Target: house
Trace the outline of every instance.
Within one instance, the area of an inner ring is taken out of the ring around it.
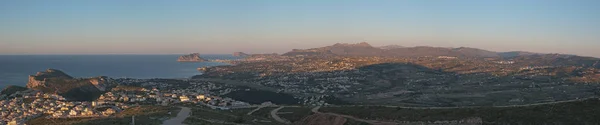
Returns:
[[[69,113],[70,116],[76,116],[80,114],[79,112],[75,110],[71,110]]]
[[[198,95],[195,97],[199,100],[204,100],[206,98],[205,95]]]
[[[110,108],[105,111],[101,113],[104,115],[107,116],[117,113],[116,112],[114,109]]]
[[[181,102],[187,102],[191,100],[186,96],[184,95],[179,97]]]

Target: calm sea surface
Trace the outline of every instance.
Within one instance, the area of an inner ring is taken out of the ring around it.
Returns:
[[[196,63],[184,62],[177,62],[178,55],[0,55],[0,88],[10,85],[16,85],[25,86],[28,79],[28,75],[33,75],[37,72],[51,68],[61,70],[74,77],[83,77],[106,76],[117,78],[187,78],[201,73],[197,71],[197,67],[210,66],[226,65],[226,64],[214,62],[200,62]],[[201,57],[208,59],[238,59],[230,55],[204,55]]]

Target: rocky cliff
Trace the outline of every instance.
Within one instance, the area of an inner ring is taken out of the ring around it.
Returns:
[[[209,61],[203,58],[201,58],[199,53],[192,53],[194,54],[184,55],[179,57],[177,61],[180,62],[202,62]]]
[[[30,75],[29,78],[29,83],[27,84],[27,88],[44,87],[46,87],[46,79],[51,78],[71,79],[73,79],[74,78],[70,76],[63,72],[59,70],[53,69],[47,69],[46,71],[42,72],[37,72],[36,75]]]
[[[43,72],[39,72],[35,75],[29,75],[29,81],[26,86],[30,89],[39,90],[48,93],[55,93],[60,95],[70,100],[93,100],[96,98],[106,90],[106,86],[109,82],[107,77],[78,78],[74,78],[59,70],[53,69],[49,69]]]

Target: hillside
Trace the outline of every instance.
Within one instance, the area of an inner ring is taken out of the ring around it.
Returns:
[[[409,47],[403,47],[398,45],[394,45],[379,47],[373,47],[368,43],[364,42],[353,44],[339,43],[329,46],[317,48],[307,49],[295,49],[282,55],[284,56],[377,56],[400,57],[410,57],[433,56],[444,56],[467,57],[500,57],[499,53],[480,49],[463,47],[457,48],[453,48],[431,47],[427,46]]]
[[[5,87],[1,92],[0,90],[0,95],[10,95],[20,91],[24,91],[28,89],[27,88],[19,86],[12,85]]]
[[[391,121],[401,123],[417,123],[439,121],[458,121],[471,118],[479,118],[485,124],[595,124],[600,123],[600,112],[600,100],[596,98],[561,103],[525,106],[501,107],[457,108],[435,109],[416,109],[396,107],[367,106],[359,107],[352,106],[344,107],[324,107],[319,111],[326,112],[336,113],[353,116],[364,119],[376,119],[382,121]]]
[[[46,93],[56,93],[70,100],[84,100],[86,101],[93,100],[101,95],[106,89],[105,85],[109,83],[107,77],[80,78],[74,78],[59,70],[53,69],[49,69],[43,72],[39,72],[35,75],[29,76],[29,81],[27,84],[27,88],[36,90],[40,90]]]
[[[365,42],[360,42],[362,43],[352,44],[338,43],[333,45],[319,48],[307,49],[308,50],[295,49],[290,52],[283,54],[283,56],[332,56],[336,55],[341,56],[374,56],[385,55],[384,50],[377,48],[376,48]]]

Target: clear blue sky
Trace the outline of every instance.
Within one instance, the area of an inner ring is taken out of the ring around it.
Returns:
[[[375,46],[394,44],[406,46],[474,47],[496,51],[506,51],[519,50],[539,52],[565,53],[600,57],[600,0],[360,0],[304,0],[300,1],[282,0],[113,0],[99,0],[94,2],[83,0],[2,0],[0,4],[0,54],[175,54],[195,52],[206,53],[230,53],[236,51],[243,51],[251,53],[283,52],[296,48],[305,48],[318,47],[338,43],[353,43],[366,41]]]

